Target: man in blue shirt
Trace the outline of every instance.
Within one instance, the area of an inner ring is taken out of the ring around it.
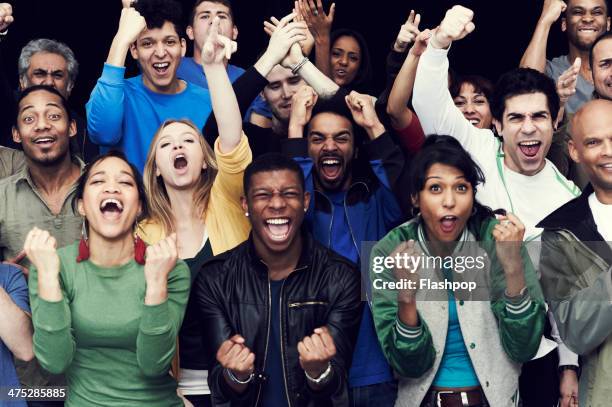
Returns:
[[[306,182],[306,190],[312,194],[306,222],[319,242],[354,262],[359,263],[362,242],[379,240],[401,220],[402,213],[393,191],[404,168],[404,159],[400,150],[379,120],[371,97],[353,92],[339,99],[342,89],[331,99],[316,102],[318,98],[311,87],[303,87],[293,95],[288,139],[282,145],[284,151],[301,165]],[[374,405],[378,407],[394,406],[398,387],[378,341],[369,306],[364,308],[349,376],[351,406],[357,407]],[[364,143],[358,142],[363,128],[368,140]],[[356,156],[359,149],[361,157]]]
[[[20,388],[12,357],[25,361],[31,361],[34,357],[32,345],[32,327],[30,317],[30,311],[28,299],[28,289],[24,278],[20,270],[16,267],[5,264],[0,264],[0,313],[1,317],[0,322],[0,386],[4,393],[10,388]],[[10,406],[26,407],[26,402],[22,400],[8,402],[5,394],[0,394],[1,400],[5,399],[0,404]]]
[[[118,31],[114,38],[101,76],[96,85],[86,106],[89,135],[93,142],[102,146],[104,151],[114,147],[124,151],[129,160],[142,172],[151,140],[160,125],[167,119],[189,118],[199,129],[203,126],[211,111],[209,91],[191,83],[180,80],[177,76],[177,68],[186,49],[185,39],[181,37],[181,5],[173,0],[141,0],[136,5],[137,9],[128,6],[122,10]],[[125,59],[129,50],[134,59],[138,61],[142,74],[125,80]]]

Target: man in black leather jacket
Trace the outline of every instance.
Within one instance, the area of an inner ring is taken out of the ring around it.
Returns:
[[[252,233],[246,242],[206,263],[194,283],[193,294],[202,317],[206,347],[211,356],[217,354],[208,378],[214,404],[227,403],[233,406],[348,406],[347,374],[361,316],[360,279],[354,264],[317,243],[301,226],[310,198],[305,190],[302,169],[292,160],[276,153],[260,156],[245,170],[243,207],[252,225]]]

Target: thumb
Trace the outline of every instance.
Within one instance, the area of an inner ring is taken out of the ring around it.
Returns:
[[[574,62],[573,65],[573,67],[577,70],[579,70],[581,66],[581,58],[579,57],[577,57]]]
[[[474,31],[475,29],[475,25],[474,23],[470,21],[470,22],[466,24],[465,28],[464,28],[467,34],[468,34]]]
[[[334,19],[336,5],[333,2],[328,13],[328,17],[332,20]]]

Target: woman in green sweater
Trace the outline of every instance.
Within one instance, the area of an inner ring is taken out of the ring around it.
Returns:
[[[31,303],[35,333],[34,340],[35,354],[42,367],[53,373],[65,372],[68,383],[67,406],[179,406],[183,405],[176,393],[176,381],[168,374],[176,346],[176,336],[181,325],[189,293],[190,275],[185,263],[177,260],[176,236],[172,235],[149,247],[133,234],[138,218],[146,214],[147,208],[142,182],[136,169],[119,152],[108,152],[87,166],[78,182],[75,200],[78,211],[84,218],[84,235],[81,241],[56,251],[56,240],[47,232],[34,228],[27,236],[24,248],[33,266],[29,280]]]
[[[508,407],[517,405],[520,365],[534,356],[540,343],[545,317],[542,293],[532,265],[522,244],[524,228],[520,220],[511,214],[496,219],[492,211],[478,203],[475,198],[477,185],[485,182],[481,170],[456,140],[447,136],[430,136],[422,149],[412,162],[410,172],[410,189],[414,207],[420,211],[418,216],[393,230],[374,247],[371,255],[372,305],[374,322],[383,351],[399,377],[397,406],[453,406]],[[453,288],[452,283],[464,283],[460,290]]]

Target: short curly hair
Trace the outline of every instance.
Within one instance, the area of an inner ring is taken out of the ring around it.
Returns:
[[[182,7],[180,3],[174,0],[139,0],[134,7],[144,18],[149,29],[161,28],[165,22],[169,22],[173,24],[179,37],[184,37],[185,32],[184,27],[182,13]]]

